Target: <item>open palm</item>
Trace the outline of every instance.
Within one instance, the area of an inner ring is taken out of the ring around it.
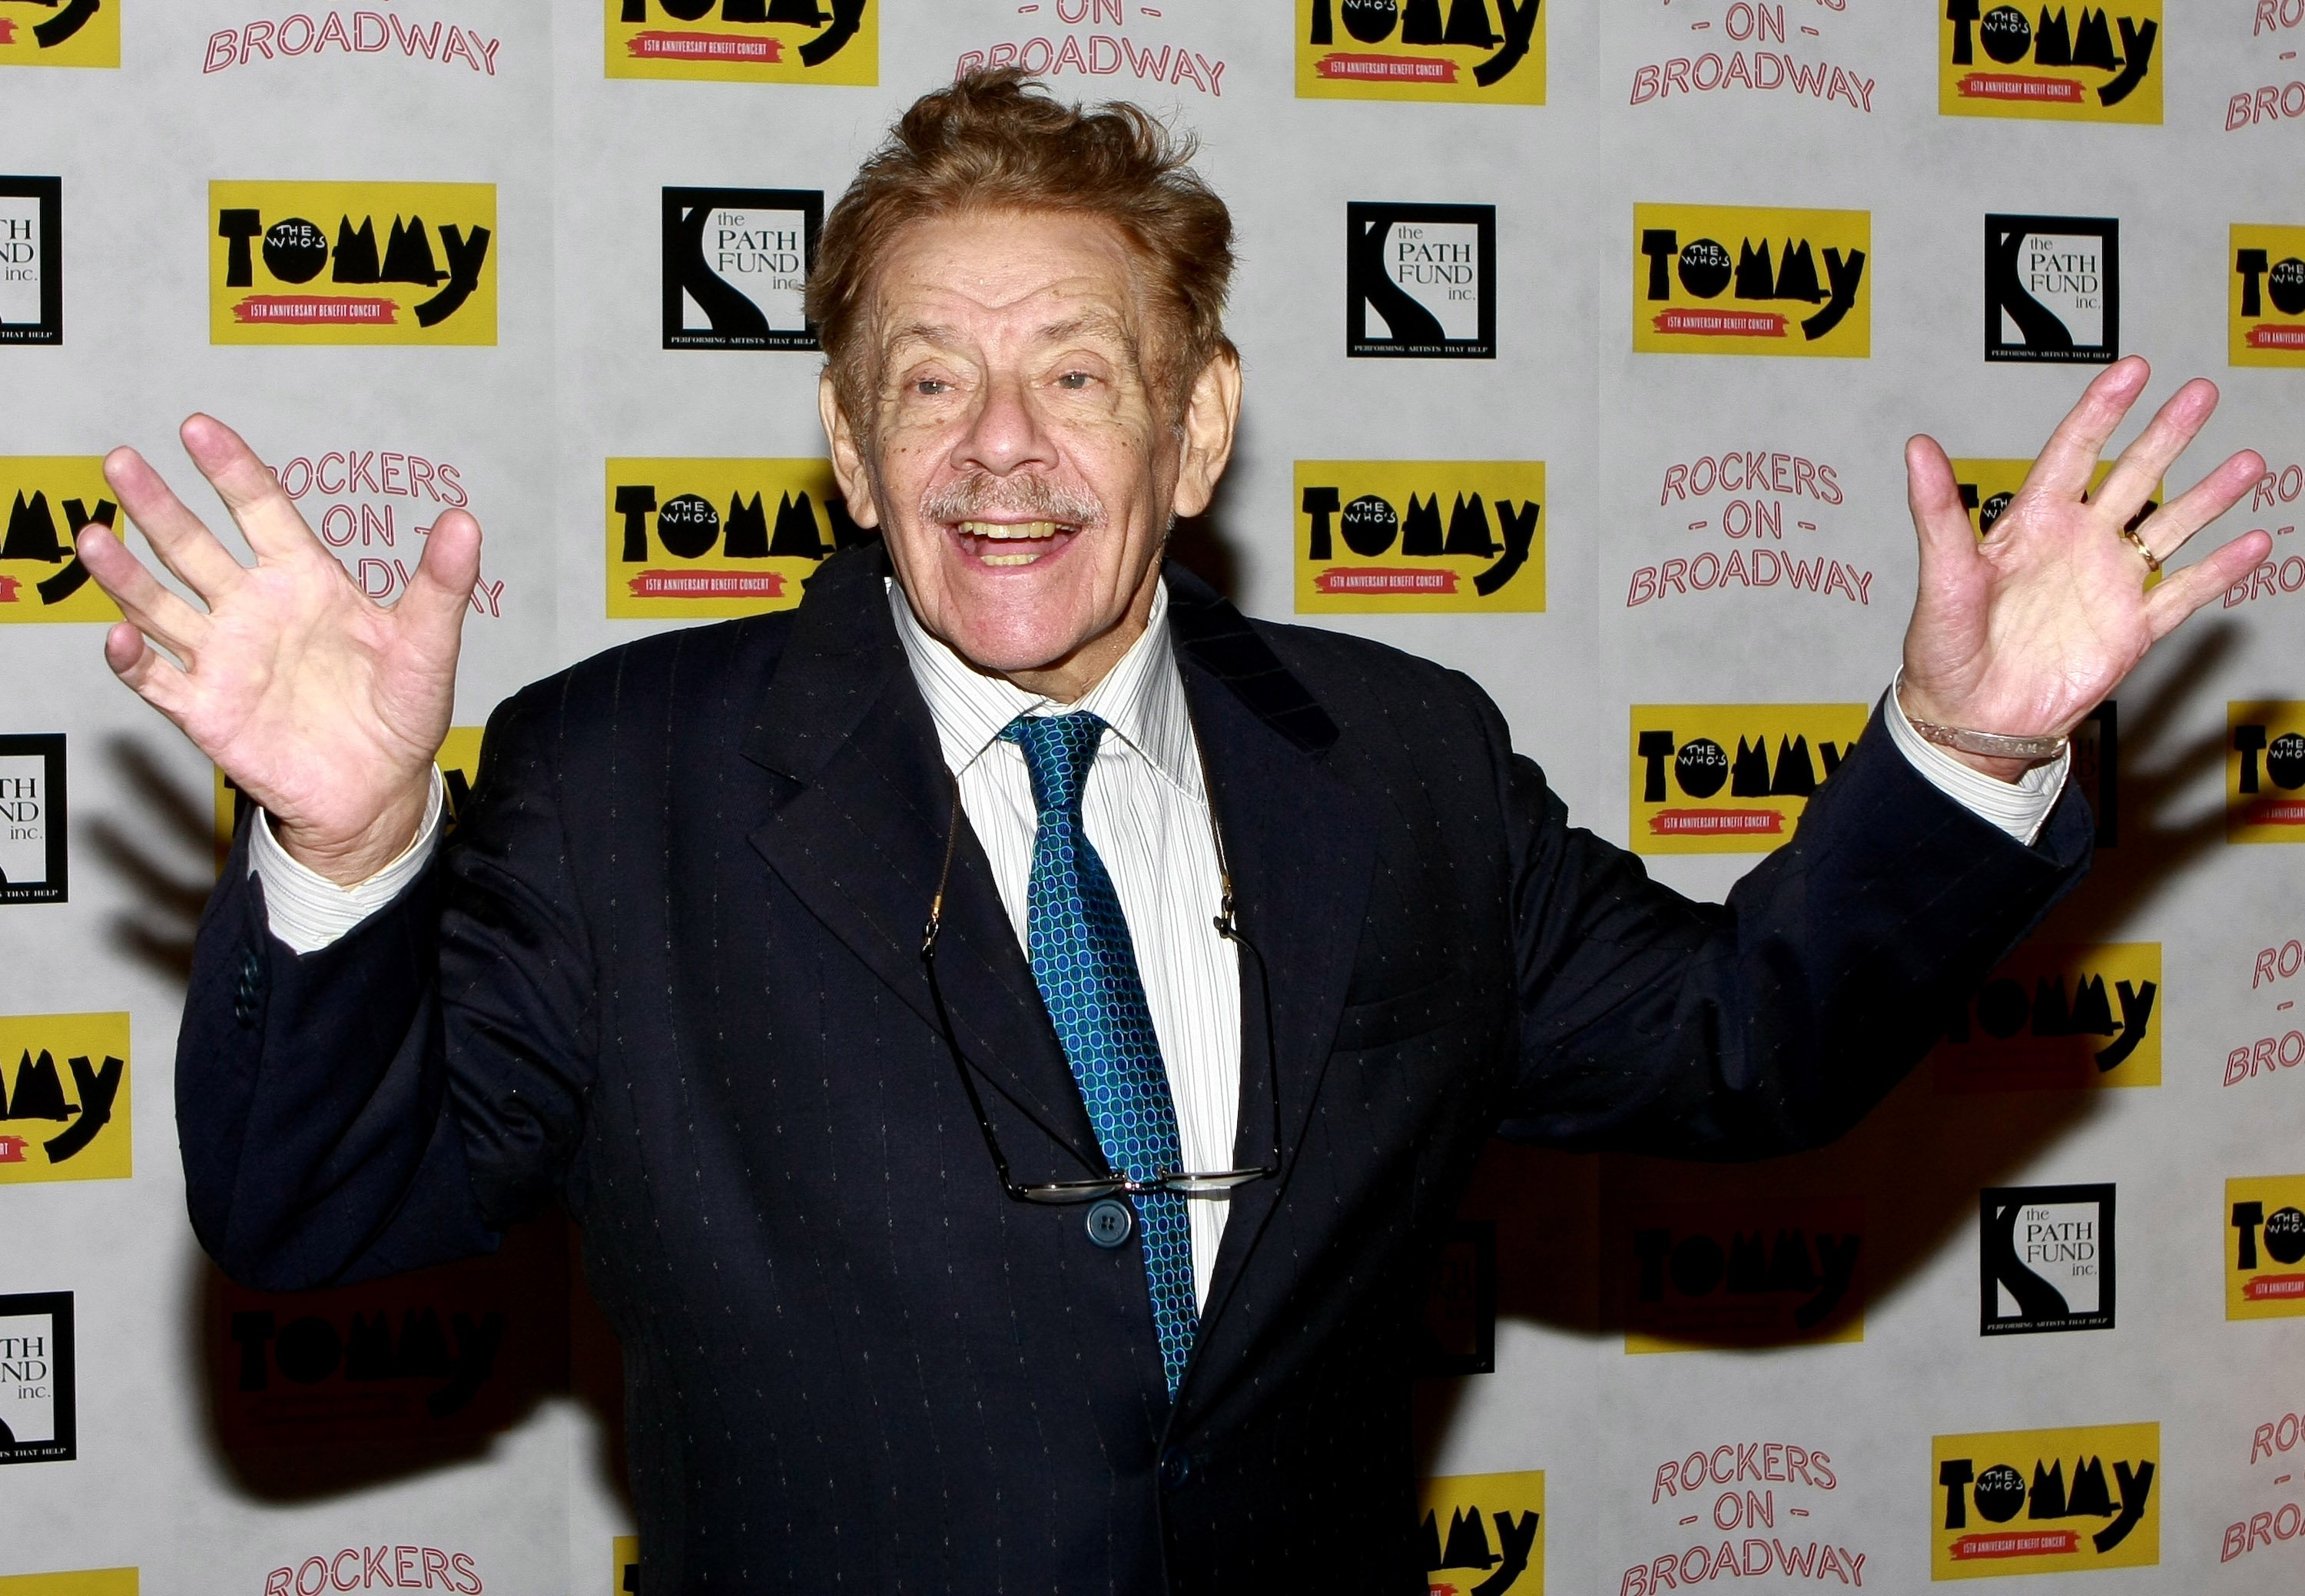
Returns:
[[[451,511],[438,521],[404,594],[389,609],[372,602],[309,528],[279,483],[237,434],[211,417],[194,415],[182,428],[185,449],[224,501],[258,559],[243,567],[133,449],[116,449],[104,463],[108,483],[162,562],[200,596],[202,610],[167,589],[107,528],[91,524],[78,542],[82,562],[127,618],[106,636],[106,660],[125,682],[172,721],[271,818],[277,838],[300,861],[339,882],[360,881],[389,861],[413,837],[429,796],[431,762],[450,722],[463,614],[478,573],[480,528],[469,515]]]
[[[2094,495],[2088,489],[2102,450],[2150,377],[2145,361],[2130,357],[2099,375],[2054,432],[2015,496],[1981,542],[1974,532],[1943,448],[1925,435],[1907,444],[1909,500],[1920,546],[1920,584],[1904,646],[1903,702],[1913,715],[1969,729],[2021,736],[2063,736],[2108,696],[2155,643],[2254,568],[2269,552],[2269,536],[2252,531],[2148,588],[2148,549],[2156,561],[2172,557],[2198,530],[2227,510],[2264,473],[2263,458],[2244,449],[2139,523],[2132,543],[2122,532],[2149,499],[2163,474],[2206,422],[2218,400],[2215,386],[2200,379],[2183,385],[2122,454]],[[2007,776],[2009,763],[1967,755],[1969,763]]]

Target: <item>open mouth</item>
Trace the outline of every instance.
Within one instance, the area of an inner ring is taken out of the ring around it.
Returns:
[[[965,552],[986,567],[1010,568],[1029,566],[1061,550],[1079,533],[1079,525],[1049,520],[1005,523],[970,519],[955,524],[953,533]]]

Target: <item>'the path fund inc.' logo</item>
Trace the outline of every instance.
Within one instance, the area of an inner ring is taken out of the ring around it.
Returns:
[[[91,523],[113,527],[118,516],[98,457],[0,457],[0,505],[6,506],[5,531],[0,534],[0,625],[19,622],[114,621],[119,619],[118,610],[91,580],[75,552],[74,540]]]
[[[120,0],[0,0],[0,66],[25,65],[116,68],[120,64]]]
[[[64,733],[0,735],[0,904],[64,902],[68,900],[68,850],[66,824],[66,740]]]
[[[1421,1482],[1419,1505],[1423,1516],[1418,1541],[1432,1596],[1542,1596],[1544,1585],[1544,1473],[1539,1471],[1496,1474],[1432,1477]]]
[[[867,540],[847,514],[829,462],[822,459],[611,458],[607,463],[607,615],[617,619],[724,618],[791,608],[819,563],[834,550]]]
[[[1985,1189],[1980,1194],[1980,1333],[1985,1336],[2106,1329],[2115,1325],[2115,1188],[2110,1183]]]
[[[1940,27],[1939,78],[1941,115],[2156,124],[2163,121],[2162,0],[2114,0],[2107,5],[2044,4],[2036,11],[1986,0],[1944,0]]]
[[[1353,357],[1495,358],[1496,210],[1489,205],[1354,202],[1348,205],[1348,355]]]
[[[1940,1580],[2158,1566],[2160,1547],[2159,1430],[2156,1422],[2056,1430],[1942,1436],[1933,1438],[1932,1579]]]
[[[1541,0],[1297,0],[1297,97],[1535,105],[1544,103],[1546,82],[1545,34]]]
[[[2229,730],[2226,764],[2226,841],[2230,843],[2305,843],[2305,701],[2257,701],[2228,704]]]
[[[2229,359],[2232,365],[2305,367],[2305,227],[2235,225],[2231,229],[2233,275],[2229,288]]]
[[[817,331],[805,316],[804,298],[823,218],[822,191],[668,187],[663,192],[663,346],[667,349],[817,349]]]
[[[2231,1320],[2305,1316],[2305,1174],[2229,1179],[2226,1183],[2226,1318]]]
[[[605,75],[613,78],[671,78],[864,85],[877,83],[879,0],[605,0]]]
[[[0,1464],[70,1461],[76,1456],[76,1401],[73,1307],[72,1293],[0,1293]]]
[[[1782,355],[1864,358],[1869,355],[1870,212],[1701,205],[1636,204],[1633,211],[1633,348],[1642,353]]]
[[[1298,461],[1294,476],[1298,513],[1297,610],[1300,613],[1380,613],[1409,610],[1468,613],[1544,610],[1546,593],[1542,514],[1545,469],[1543,462],[1450,462]]]
[[[1629,831],[1633,851],[1648,854],[1770,851],[1789,839],[1811,795],[1839,764],[1867,724],[1869,709],[1863,704],[1633,705],[1631,712]]]
[[[214,344],[493,345],[497,340],[496,189],[486,183],[217,181],[210,184],[210,329]]]
[[[132,1175],[129,1016],[124,1012],[0,1017],[0,1185],[73,1180],[124,1179]]]
[[[2117,218],[1988,214],[1985,226],[1985,357],[1987,361],[2110,364],[2119,354],[2120,284]]]
[[[0,345],[55,345],[63,342],[61,235],[61,179],[54,176],[0,176]]]

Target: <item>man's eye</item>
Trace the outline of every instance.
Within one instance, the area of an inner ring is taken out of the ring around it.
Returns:
[[[915,380],[912,385],[915,392],[923,396],[934,396],[947,391],[949,385],[938,379],[923,378]]]
[[[1093,380],[1090,373],[1076,371],[1064,373],[1057,379],[1058,386],[1076,390],[1085,388]]]

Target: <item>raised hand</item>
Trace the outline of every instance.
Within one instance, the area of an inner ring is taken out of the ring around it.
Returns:
[[[89,525],[78,538],[80,559],[127,619],[106,634],[106,659],[123,680],[176,724],[242,791],[268,812],[278,841],[306,866],[346,885],[368,878],[399,854],[413,838],[429,798],[432,759],[450,723],[463,616],[479,573],[480,526],[470,515],[452,510],[438,519],[406,591],[390,609],[372,602],[306,525],[280,484],[238,435],[213,418],[194,414],[180,430],[187,453],[221,498],[258,559],[243,567],[133,449],[119,448],[105,459],[106,479],[162,563],[200,595],[204,610],[166,588],[106,526]]]
[[[1918,592],[1904,644],[1902,700],[1909,715],[1970,730],[2022,736],[2064,736],[2114,688],[2155,643],[2262,561],[2271,541],[2261,530],[2236,538],[2184,570],[2171,569],[2148,591],[2149,562],[2122,531],[2216,409],[2217,391],[2206,379],[2186,382],[2122,454],[2095,495],[2087,491],[2103,448],[2144,388],[2150,372],[2144,360],[2130,356],[2100,373],[2053,435],[2018,492],[1981,542],[1974,533],[1944,449],[1929,436],[1908,442],[1909,499],[1921,549]],[[2156,559],[2166,559],[2246,493],[2266,470],[2260,456],[2244,449],[2142,521],[2134,534]],[[1952,751],[1974,767],[2012,780],[2023,764]]]

